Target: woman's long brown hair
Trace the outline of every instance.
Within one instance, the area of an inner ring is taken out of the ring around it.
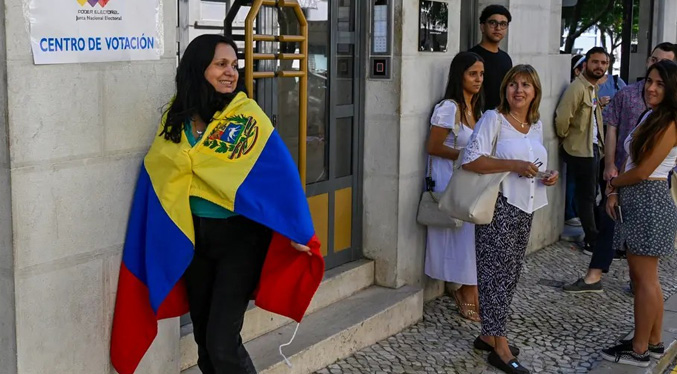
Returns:
[[[677,64],[669,60],[664,60],[654,64],[648,69],[645,80],[647,83],[649,75],[653,70],[657,71],[663,81],[664,93],[664,97],[660,104],[652,111],[642,124],[636,130],[630,146],[630,151],[634,164],[637,165],[647,156],[649,151],[655,146],[661,136],[663,135],[670,125],[675,125],[677,118]],[[643,98],[645,94],[643,90]]]

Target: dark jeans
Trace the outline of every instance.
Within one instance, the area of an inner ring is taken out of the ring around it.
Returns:
[[[272,233],[265,227],[241,216],[236,216],[224,219],[194,217],[196,244],[194,257],[185,274],[186,283],[195,340],[198,346],[198,365],[203,374],[255,374],[256,370],[244,346],[240,335],[246,310],[251,296],[257,287]]]
[[[597,210],[597,226],[599,230],[598,239],[595,246],[589,267],[591,269],[599,269],[606,273],[608,272],[615,253],[613,246],[613,238],[615,222],[606,212],[606,204],[607,198],[604,193],[606,188],[606,182],[603,178],[604,165],[604,161],[600,159],[599,174],[599,186],[603,194],[603,198]]]
[[[574,201],[575,189],[575,180],[570,168],[567,164],[566,171],[566,181],[565,204],[565,221],[573,218],[578,217],[575,207]]]
[[[585,242],[594,246],[597,240],[598,234],[596,223],[596,196],[598,180],[599,164],[600,157],[598,146],[593,146],[594,157],[576,157],[564,152],[564,157],[567,164],[567,169],[571,168],[571,173],[573,177],[575,185],[575,190],[574,199],[576,207],[585,235]]]

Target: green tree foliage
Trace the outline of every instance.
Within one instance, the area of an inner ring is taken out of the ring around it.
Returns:
[[[564,53],[571,53],[575,40],[585,32],[592,27],[599,24],[602,19],[609,16],[609,13],[612,13],[617,3],[621,4],[622,9],[622,1],[616,0],[578,0],[575,6],[563,8],[564,27],[564,31],[569,31],[564,41]],[[621,12],[621,24],[622,22],[622,11]]]
[[[565,41],[565,52],[571,53],[575,39],[590,28],[596,26],[600,30],[602,46],[612,54],[610,67],[613,66],[614,59],[613,52],[621,45],[623,28],[623,0],[578,0],[578,4],[574,7],[563,8],[563,16],[565,20],[565,28],[571,30],[573,25],[574,32],[569,34]],[[639,31],[639,0],[633,0],[633,27],[632,34],[634,40]],[[608,36],[612,44],[608,45],[607,36]]]

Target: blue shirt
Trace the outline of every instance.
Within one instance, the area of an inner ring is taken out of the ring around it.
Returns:
[[[598,97],[610,96],[608,97],[613,98],[618,91],[627,85],[620,77],[616,76],[617,82],[617,86],[614,80],[614,76],[610,75],[607,75],[608,78],[604,84],[599,85]]]
[[[202,198],[194,196],[190,196],[189,201],[191,212],[198,217],[223,219],[238,215],[238,214]],[[201,133],[197,140],[192,133],[192,126],[190,121],[186,121],[184,125],[184,129],[188,142],[192,148],[201,139]]]

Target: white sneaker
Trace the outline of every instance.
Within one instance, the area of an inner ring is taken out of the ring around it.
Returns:
[[[565,221],[565,224],[569,226],[577,227],[581,227],[581,223],[580,218],[576,217],[570,219]]]

